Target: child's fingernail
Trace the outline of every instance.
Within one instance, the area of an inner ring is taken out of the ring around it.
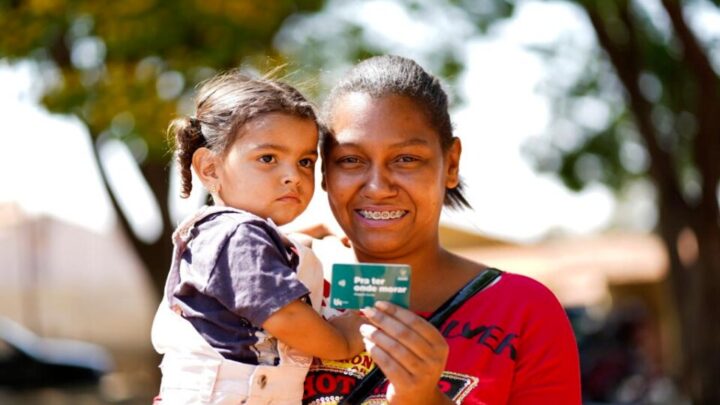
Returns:
[[[383,301],[376,301],[374,306],[382,310],[387,310],[390,306],[391,305],[387,302]]]
[[[367,324],[364,324],[359,327],[359,331],[362,336],[367,337],[371,336],[377,329],[377,328],[371,325]]]

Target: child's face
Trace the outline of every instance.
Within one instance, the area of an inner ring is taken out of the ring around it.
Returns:
[[[316,123],[311,120],[281,113],[271,113],[252,120],[242,128],[242,132],[219,161],[217,175],[219,180],[218,203],[248,211],[263,218],[270,218],[278,225],[286,224],[298,216],[308,206],[314,191],[314,167],[318,157],[317,148],[318,137]]]

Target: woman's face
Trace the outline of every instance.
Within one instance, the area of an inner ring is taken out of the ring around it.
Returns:
[[[438,133],[428,122],[420,107],[408,97],[391,95],[375,98],[363,93],[349,93],[339,98],[333,106],[331,128],[334,134],[325,161],[324,184],[328,193],[331,208],[337,220],[350,239],[360,260],[386,260],[402,257],[424,249],[432,249],[438,247],[438,224],[446,188],[457,187],[460,144],[456,140],[446,153],[442,150]]]

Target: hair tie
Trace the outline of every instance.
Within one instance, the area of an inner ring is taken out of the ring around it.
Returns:
[[[189,117],[189,120],[191,128],[195,130],[200,139],[202,139],[204,144],[206,142],[205,137],[202,131],[201,125],[201,121],[196,118],[197,117],[191,116],[193,117]]]

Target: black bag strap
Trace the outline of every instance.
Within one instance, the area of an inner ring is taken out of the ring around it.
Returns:
[[[493,282],[503,272],[493,268],[487,268],[474,278],[445,302],[435,311],[431,314],[428,320],[432,325],[439,329],[453,312],[454,312],[470,298]],[[340,405],[359,405],[371,392],[376,387],[385,379],[384,373],[376,365],[365,377],[356,384],[351,392],[337,404]]]

